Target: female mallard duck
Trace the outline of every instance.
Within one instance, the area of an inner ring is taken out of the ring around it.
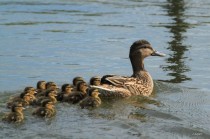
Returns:
[[[46,82],[42,80],[37,82],[37,86],[36,89],[37,89],[37,93],[41,93],[45,91],[46,89]]]
[[[55,108],[54,107],[53,102],[52,102],[49,100],[44,100],[42,103],[41,107],[40,107],[33,111],[32,115],[36,115],[40,117],[50,118],[54,116],[55,116],[56,112]]]
[[[13,104],[13,106],[11,108],[11,112],[7,114],[5,114],[5,115],[2,119],[2,121],[11,122],[13,122],[18,123],[23,121],[24,119],[23,109],[24,109],[22,105],[23,104],[20,104],[16,103],[18,104]]]
[[[145,70],[144,65],[144,58],[148,57],[149,56],[164,56],[164,54],[160,53],[152,48],[151,44],[148,41],[144,40],[138,40],[131,45],[130,50],[129,56],[132,66],[133,70],[133,74],[131,77],[119,76],[110,75],[102,77],[101,81],[103,85],[97,86],[92,86],[101,89],[100,92],[100,96],[105,97],[112,97],[117,96],[122,97],[126,97],[134,95],[140,95],[147,96],[151,95],[151,94],[153,90],[153,80],[149,73]]]
[[[53,104],[57,103],[57,97],[56,99],[57,93],[57,91],[52,89],[50,89],[45,92],[45,96],[42,96],[38,98],[37,99],[35,103],[37,105],[41,105],[43,100],[47,100],[46,99],[50,100]]]
[[[67,101],[68,102],[74,104],[78,103],[80,101],[86,97],[87,96],[87,92],[88,86],[86,82],[82,81],[80,82],[78,82],[77,87],[77,91],[71,93],[68,98]]]
[[[95,76],[91,78],[89,82],[90,85],[97,85],[95,86],[101,85],[101,77],[97,76]]]
[[[11,108],[13,105],[17,103],[18,104],[20,104],[24,107],[29,106],[32,100],[32,96],[27,92],[22,92],[24,93],[21,93],[19,98],[13,99],[13,100],[8,102],[7,104],[7,108]]]
[[[57,94],[57,100],[59,101],[63,101],[63,102],[67,101],[69,96],[72,92],[73,88],[73,86],[69,84],[63,84],[61,88],[61,92]]]
[[[99,90],[95,88],[92,88],[88,90],[88,97],[87,97],[80,102],[80,105],[82,109],[85,108],[93,108],[97,107],[101,104],[101,100],[98,95],[99,95]]]

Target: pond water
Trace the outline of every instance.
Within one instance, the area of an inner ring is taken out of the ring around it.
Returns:
[[[149,98],[135,97],[119,100],[104,101],[100,108],[92,110],[81,110],[78,105],[56,104],[57,114],[53,119],[43,120],[31,116],[31,107],[25,111],[25,120],[23,124],[12,124],[0,123],[0,138],[21,138],[25,139],[32,138],[36,139],[43,138],[60,138],[64,139],[73,138],[100,138],[104,139],[133,138],[210,138],[210,81],[210,66],[209,62],[210,46],[209,40],[210,36],[210,0],[188,0],[85,0],[73,0],[69,1],[65,0],[59,0],[55,1],[49,0],[0,0],[0,107],[1,115],[9,110],[5,109],[5,104],[10,96],[19,93],[27,86],[36,86],[37,81],[42,80],[55,82],[60,86],[65,83],[71,83],[74,76],[83,76],[87,82],[92,76],[99,75],[101,76],[106,74],[131,75],[132,71],[128,55],[130,45],[135,41],[141,39],[146,39],[152,44],[154,48],[168,55],[163,58],[150,57],[145,60],[145,66],[152,76],[155,84],[154,94]]]

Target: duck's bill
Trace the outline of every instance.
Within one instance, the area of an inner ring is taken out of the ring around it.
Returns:
[[[162,57],[166,56],[166,54],[158,52],[159,51],[155,51],[150,55],[153,56],[158,56]]]

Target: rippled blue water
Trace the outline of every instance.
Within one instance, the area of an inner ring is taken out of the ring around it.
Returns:
[[[155,82],[155,95],[151,97],[155,102],[151,102],[138,97],[131,98],[114,102],[105,102],[100,108],[93,111],[80,110],[77,106],[72,106],[65,104],[57,104],[58,115],[50,121],[46,121],[34,118],[30,114],[31,110],[26,111],[26,119],[24,125],[11,125],[1,123],[0,138],[100,138],[203,138],[210,138],[209,115],[210,117],[210,87],[209,83],[210,77],[209,73],[210,69],[209,60],[210,46],[209,42],[210,34],[208,30],[210,29],[210,1],[182,0],[151,0],[147,1],[143,0],[88,0],[84,1],[80,0],[61,0],[53,1],[49,0],[45,1],[37,0],[0,0],[0,106],[1,112],[6,112],[5,103],[10,96],[20,91],[26,86],[35,86],[38,80],[54,81],[60,86],[65,83],[71,83],[72,78],[76,76],[82,76],[88,81],[91,76],[98,75],[111,74],[128,75],[132,74],[130,62],[128,58],[129,47],[135,41],[139,39],[146,39],[152,44],[154,48],[168,55],[164,58],[156,58],[152,57],[145,60],[145,67],[151,74]]]

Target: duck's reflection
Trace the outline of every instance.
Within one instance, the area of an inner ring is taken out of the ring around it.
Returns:
[[[162,66],[162,67],[164,70],[169,72],[168,75],[173,77],[172,79],[168,80],[165,81],[167,82],[180,83],[187,80],[191,80],[191,78],[184,74],[189,71],[190,71],[190,68],[185,64],[187,57],[184,56],[185,52],[188,51],[189,46],[183,44],[183,42],[186,37],[184,34],[190,27],[190,24],[184,21],[184,13],[186,9],[184,0],[167,0],[167,4],[164,6],[163,6],[166,11],[167,11],[167,15],[171,17],[173,21],[174,22],[169,25],[164,26],[169,29],[169,30],[172,34],[171,37],[171,41],[168,42],[169,46],[168,48],[171,52],[170,57],[166,59],[166,62],[169,64],[167,65]]]

